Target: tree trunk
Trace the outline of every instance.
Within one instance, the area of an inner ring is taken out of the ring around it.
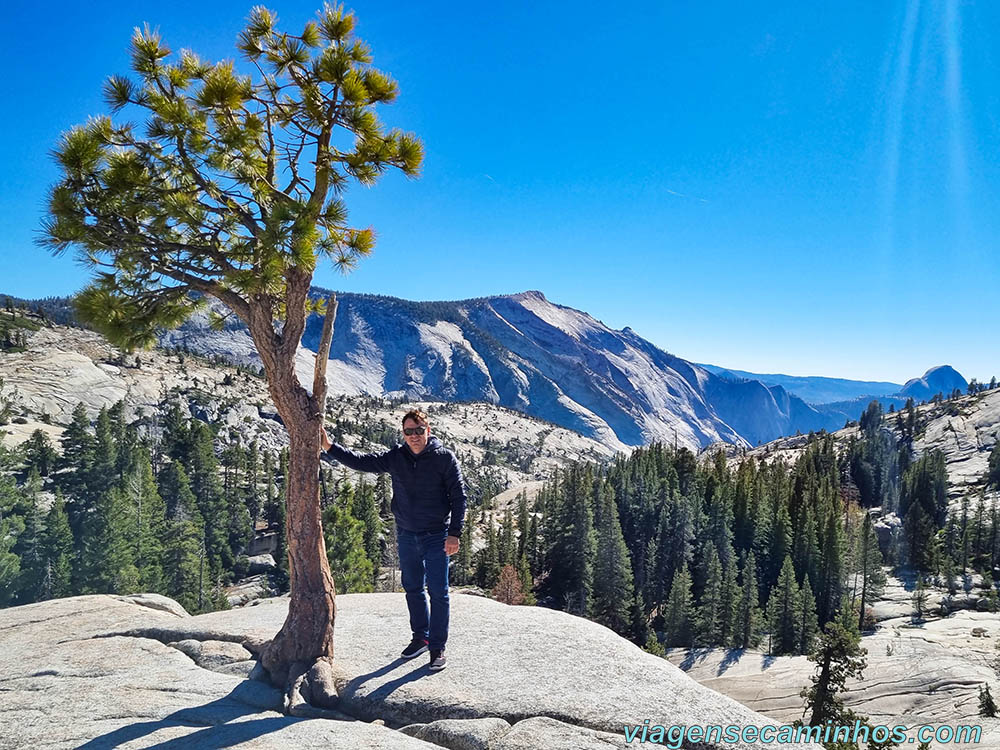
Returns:
[[[285,420],[290,439],[287,503],[287,543],[290,577],[290,598],[288,615],[282,628],[262,655],[262,663],[276,684],[286,684],[295,664],[302,663],[308,669],[316,659],[332,660],[335,610],[335,590],[327,559],[321,524],[318,477],[319,469],[319,426],[315,418],[296,423]]]
[[[320,437],[326,393],[325,368],[336,305],[334,300],[332,313],[324,324],[324,335],[317,358],[313,394],[308,394],[293,370],[298,341],[282,341],[274,335],[269,310],[252,310],[251,333],[263,361],[270,394],[289,435],[288,481],[286,509],[286,531],[290,581],[290,599],[287,617],[281,629],[273,639],[257,649],[261,663],[274,684],[286,690],[285,711],[300,716],[332,716],[313,707],[333,708],[338,700],[332,670],[335,609],[335,589],[328,562],[322,530],[319,491]],[[288,335],[290,324],[298,316],[289,316],[283,334]]]

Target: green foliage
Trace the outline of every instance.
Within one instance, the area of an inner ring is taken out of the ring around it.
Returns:
[[[670,589],[663,616],[665,642],[667,646],[687,646],[691,645],[693,626],[693,620],[691,589],[691,578],[685,562],[675,573]]]
[[[600,508],[594,569],[592,610],[594,619],[620,634],[627,634],[632,624],[630,610],[634,596],[632,570],[627,549],[619,521],[612,488],[603,482],[599,495]]]
[[[91,282],[76,299],[76,312],[125,350],[150,345],[158,327],[176,327],[195,307],[192,291],[215,295],[246,319],[252,304],[263,313],[280,316],[295,297],[289,290],[298,279],[311,276],[320,258],[346,271],[374,249],[374,231],[349,227],[342,195],[352,180],[370,186],[390,167],[416,177],[423,159],[422,143],[411,134],[383,128],[375,107],[395,100],[397,87],[390,77],[373,67],[367,47],[353,35],[354,17],[328,5],[299,35],[277,29],[275,15],[260,6],[253,9],[238,42],[243,64],[203,61],[187,49],[175,55],[148,25],[131,38],[132,76],[111,76],[104,89],[105,99],[113,115],[123,111],[146,119],[142,128],[101,115],[63,135],[55,154],[63,176],[51,191],[42,245],[57,253],[75,247],[78,259],[94,271]]]
[[[772,654],[787,654],[796,653],[801,642],[801,598],[799,588],[795,580],[795,573],[790,556],[786,556],[775,587],[771,592],[768,602],[768,617],[771,640],[770,650]]]
[[[844,610],[838,618],[826,623],[814,651],[810,653],[808,658],[817,665],[816,672],[811,678],[812,686],[801,693],[806,699],[806,711],[811,712],[810,725],[820,726],[831,720],[834,724],[845,724],[847,717],[840,694],[844,691],[847,679],[853,678],[860,679],[866,666],[866,650],[860,646],[860,638],[853,612]]]
[[[343,593],[373,591],[373,565],[366,553],[364,539],[365,525],[354,516],[354,489],[349,482],[343,481],[336,501],[323,512],[323,526],[328,560],[337,591]]]

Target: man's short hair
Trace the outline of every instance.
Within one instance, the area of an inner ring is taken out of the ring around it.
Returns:
[[[407,420],[410,420],[419,423],[429,424],[428,419],[426,414],[422,411],[418,409],[414,409],[407,412],[402,419],[403,426]]]

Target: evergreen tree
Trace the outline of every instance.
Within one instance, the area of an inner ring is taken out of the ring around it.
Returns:
[[[498,581],[501,569],[499,554],[499,546],[492,512],[486,522],[486,538],[484,547],[478,552],[477,569],[476,576],[478,585],[484,588],[492,589]]]
[[[530,529],[530,519],[526,492],[522,491],[518,496],[518,517],[517,526],[518,534],[517,557],[520,560],[526,556],[526,548],[529,537]]]
[[[771,637],[770,652],[774,654],[789,654],[797,652],[799,625],[801,615],[799,610],[801,599],[790,555],[786,555],[776,585],[771,591],[768,603],[768,620]]]
[[[336,499],[323,513],[323,524],[327,555],[337,591],[343,593],[372,591],[374,577],[372,564],[366,553],[364,541],[364,526],[353,514],[354,492],[350,482],[343,482]]]
[[[833,618],[843,594],[844,568],[844,535],[839,513],[832,497],[828,493],[826,502],[822,548],[821,555],[822,563],[819,588],[817,594],[817,614],[822,624]]]
[[[879,548],[877,535],[868,513],[864,513],[859,534],[859,553],[856,557],[858,565],[858,575],[860,579],[860,593],[858,623],[859,630],[864,627],[867,606],[880,596],[886,582],[886,578],[882,568],[882,556]],[[949,581],[953,581],[953,572],[947,576]],[[954,583],[949,583],[950,588]]]
[[[62,470],[59,481],[67,497],[67,512],[74,537],[77,554],[80,555],[83,519],[93,507],[96,500],[90,484],[90,477],[94,456],[94,437],[89,433],[90,423],[84,406],[81,401],[74,409],[71,420],[61,438],[62,458],[59,464]]]
[[[52,445],[47,434],[36,428],[28,439],[23,445],[25,466],[28,471],[37,470],[40,476],[47,477],[55,469],[58,459],[58,454]]]
[[[596,621],[623,635],[627,634],[632,624],[630,608],[634,600],[633,577],[628,551],[621,528],[611,486],[603,482],[599,498],[601,526],[597,530],[597,541],[593,583],[593,616]]]
[[[816,674],[811,677],[812,686],[801,691],[806,700],[806,711],[811,713],[809,722],[810,726],[822,726],[831,721],[836,724],[844,724],[847,717],[840,696],[849,678],[861,678],[866,665],[866,650],[859,645],[861,640],[853,613],[845,608],[837,619],[826,623],[815,649],[809,656],[809,660],[817,665]]]
[[[40,601],[46,572],[46,562],[44,546],[45,527],[44,522],[45,515],[39,505],[37,493],[40,482],[37,468],[32,468],[32,476],[25,488],[27,497],[25,511],[21,519],[22,530],[12,551],[19,559],[20,572],[15,586],[17,603],[27,603]]]
[[[139,573],[133,561],[129,535],[128,507],[122,492],[116,485],[100,494],[93,513],[88,516],[85,523],[82,588],[85,593],[124,594],[139,592]]]
[[[593,569],[596,541],[593,525],[593,477],[590,467],[577,463],[562,472],[558,485],[559,493],[553,502],[553,507],[545,526],[548,540],[546,591],[570,613],[585,616],[590,611],[593,582]]]
[[[929,596],[926,587],[924,578],[922,574],[918,574],[916,580],[914,591],[912,596],[913,612],[912,618],[916,622],[922,621],[928,607]]]
[[[132,451],[130,465],[125,476],[123,492],[127,516],[126,533],[131,549],[131,558],[138,571],[140,590],[147,592],[162,592],[165,586],[163,568],[163,542],[166,529],[166,505],[160,496],[153,478],[150,457],[145,449],[134,447]]]
[[[730,647],[734,645],[736,621],[738,616],[741,593],[738,578],[738,567],[735,554],[731,554],[726,562],[723,574],[721,615],[721,635],[723,645]]]
[[[685,562],[674,574],[663,617],[664,627],[665,644],[670,647],[681,646],[686,647],[691,645],[693,627],[692,616],[691,578]]]
[[[803,654],[811,653],[813,642],[819,629],[819,625],[816,610],[816,604],[809,581],[808,577],[804,577],[800,590],[799,605],[799,621],[797,631],[798,642],[797,652]]]
[[[532,606],[536,604],[536,598],[533,591],[534,583],[527,556],[526,555],[521,557],[518,569],[518,574],[521,586],[521,590],[523,598],[522,604]]]
[[[205,581],[204,533],[198,524],[182,515],[170,519],[167,523],[167,532],[164,542],[164,556],[163,560],[164,582],[167,595],[174,599],[188,612],[194,614],[201,612],[206,602],[211,601],[211,594],[206,585],[210,585],[210,581]]]
[[[372,563],[373,573],[373,586],[377,581],[382,560],[381,548],[382,522],[378,515],[373,484],[369,484],[362,478],[356,490],[354,504],[356,516],[363,526],[363,542],[366,555]]]
[[[44,540],[45,574],[42,585],[41,599],[62,598],[73,594],[72,583],[73,542],[72,533],[62,498],[58,495],[46,515]]]
[[[165,504],[165,517],[171,521],[184,520],[191,521],[200,527],[203,521],[187,475],[180,461],[174,460],[167,464],[160,473],[158,484],[158,493]]]
[[[517,561],[516,539],[515,539],[513,519],[509,509],[504,511],[504,516],[499,539],[499,560],[501,567],[509,565],[513,566]]]
[[[988,460],[988,466],[986,474],[986,481],[989,486],[1000,488],[1000,432],[995,437],[994,445]]]
[[[756,557],[751,549],[747,555],[742,571],[742,583],[740,589],[740,597],[734,635],[734,646],[741,648],[754,648],[760,643],[762,614],[758,605],[758,586],[756,570]]]
[[[724,644],[724,624],[722,619],[723,611],[723,570],[714,543],[708,541],[705,559],[705,583],[696,617],[697,644],[707,646],[717,646]]]
[[[235,559],[234,551],[230,543],[230,517],[226,506],[219,474],[219,463],[214,451],[212,431],[206,424],[192,420],[190,427],[191,437],[190,463],[188,467],[191,488],[204,523],[205,549],[213,579],[224,570],[232,569]]]

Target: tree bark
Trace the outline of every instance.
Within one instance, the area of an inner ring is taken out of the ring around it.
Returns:
[[[298,342],[293,346],[275,333],[269,315],[262,311],[261,315],[251,315],[251,334],[264,363],[270,395],[289,435],[289,449],[286,524],[288,558],[290,577],[290,600],[286,620],[275,637],[260,648],[260,661],[273,683],[286,691],[285,709],[290,715],[311,715],[309,705],[333,709],[337,699],[332,667],[334,653],[335,589],[328,562],[322,529],[319,490],[320,440],[326,391],[325,377],[319,393],[307,393],[295,374],[294,363]],[[331,319],[326,325],[333,329]]]

